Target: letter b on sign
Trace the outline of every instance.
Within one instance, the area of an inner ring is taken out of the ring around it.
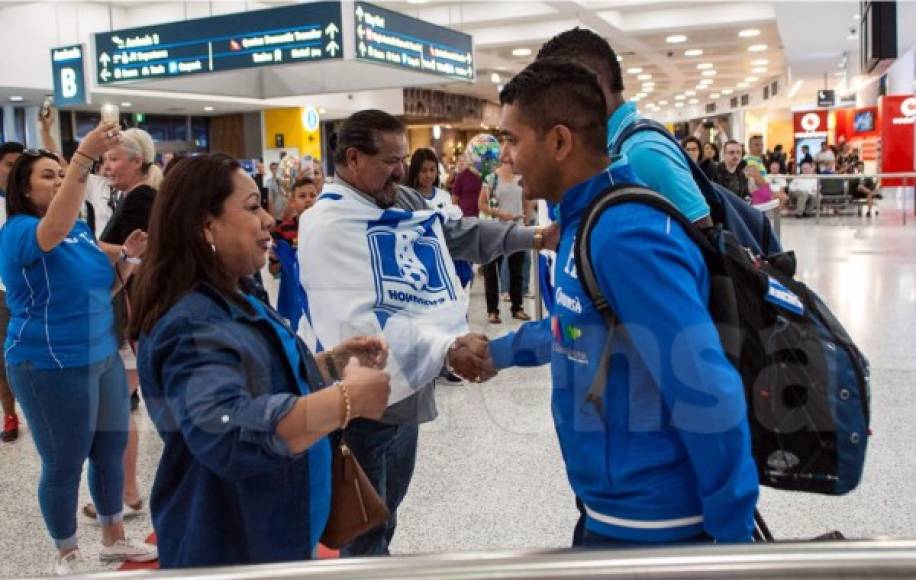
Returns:
[[[78,90],[76,70],[68,67],[60,68],[60,73],[61,91],[64,98],[73,98],[77,96]]]

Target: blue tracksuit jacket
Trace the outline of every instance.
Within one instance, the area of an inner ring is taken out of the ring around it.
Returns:
[[[596,225],[589,243],[600,288],[617,314],[624,330],[615,334],[609,375],[601,409],[585,401],[607,334],[606,325],[578,282],[573,254],[574,240],[581,216],[590,201],[612,184],[610,170],[568,190],[557,209],[562,233],[556,260],[554,306],[551,319],[530,323],[490,344],[496,368],[551,364],[553,387],[552,412],[571,487],[586,507],[588,530],[611,538],[637,542],[669,542],[692,538],[705,532],[719,542],[750,541],[753,529],[753,515],[758,495],[758,479],[751,453],[745,401],[740,376],[725,357],[708,310],[709,274],[699,250],[677,223],[660,211],[635,202],[607,209]]]

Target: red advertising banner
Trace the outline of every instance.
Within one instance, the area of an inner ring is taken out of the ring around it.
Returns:
[[[879,104],[881,111],[880,117],[881,135],[881,172],[914,172],[914,123],[916,123],[916,95],[889,95],[881,98]],[[882,186],[898,186],[903,185],[903,180],[882,180]],[[910,184],[914,183],[911,178]]]
[[[802,136],[825,135],[828,131],[828,114],[826,110],[813,110],[793,113],[793,125],[796,136]]]

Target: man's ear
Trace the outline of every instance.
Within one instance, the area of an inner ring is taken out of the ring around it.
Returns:
[[[572,153],[574,136],[571,130],[564,125],[556,125],[549,130],[547,138],[550,149],[556,162],[562,162],[569,158]]]
[[[359,151],[354,147],[349,147],[346,152],[346,166],[354,169],[358,161]]]

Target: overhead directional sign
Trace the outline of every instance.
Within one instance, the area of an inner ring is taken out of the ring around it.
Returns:
[[[201,73],[218,72],[245,68],[342,58],[341,37],[341,6],[339,2],[315,2],[247,12],[95,34],[95,58],[97,82],[102,85],[131,81],[172,78]]]
[[[472,36],[362,2],[354,2],[357,59],[385,64],[458,80],[474,81],[475,76]]]
[[[59,107],[87,104],[87,93],[85,89],[84,68],[84,48],[82,44],[51,49],[51,56],[54,92],[54,102]]]

